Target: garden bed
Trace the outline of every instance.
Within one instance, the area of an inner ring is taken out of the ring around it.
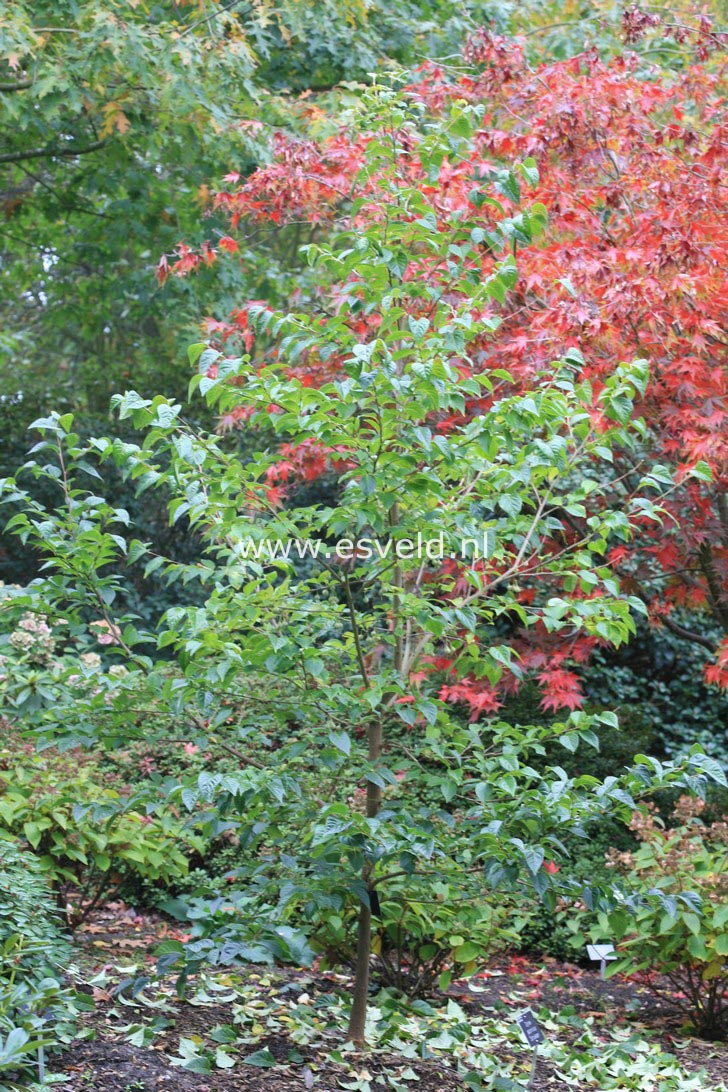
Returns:
[[[88,981],[96,1007],[82,1018],[78,1039],[51,1067],[66,1076],[68,1092],[135,1092],[239,1089],[272,1092],[302,1089],[375,1091],[380,1088],[432,1092],[483,1087],[513,1089],[526,1086],[532,1056],[515,1023],[516,1013],[530,1006],[546,1032],[547,1043],[541,1048],[533,1088],[608,1089],[719,1089],[728,1087],[728,1049],[689,1037],[667,1005],[642,983],[622,978],[602,981],[596,972],[554,960],[536,961],[523,956],[505,957],[469,983],[456,983],[447,994],[408,1006],[396,1001],[388,990],[372,999],[371,1048],[363,1053],[342,1045],[340,1033],[349,983],[346,975],[319,971],[252,967],[221,971],[194,981],[184,1002],[176,996],[171,979],[147,988],[136,1001],[116,993],[116,984],[130,973],[130,962],[152,966],[152,949],[170,934],[170,926],[158,915],[140,915],[116,902],[78,933],[77,959],[80,976]]]

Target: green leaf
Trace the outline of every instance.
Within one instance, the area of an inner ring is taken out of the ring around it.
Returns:
[[[423,317],[419,318],[408,316],[408,326],[415,340],[419,342],[423,339],[429,328],[430,324],[428,319]]]
[[[697,914],[691,913],[684,913],[682,916],[683,921],[691,933],[696,936],[700,936],[702,924],[701,920]]]
[[[542,847],[538,846],[526,846],[523,850],[523,856],[526,866],[532,875],[536,875],[542,867],[545,857],[545,853]]]
[[[257,1051],[241,1059],[245,1064],[263,1068],[273,1068],[276,1064],[276,1060],[270,1050],[266,1048]]]
[[[495,189],[515,204],[519,206],[521,197],[520,188],[513,170],[506,170],[499,173],[495,182]]]
[[[470,941],[466,941],[458,946],[453,950],[453,957],[459,962],[465,964],[479,958],[482,954],[482,950],[480,946]]]
[[[349,756],[351,752],[351,738],[347,732],[337,732],[333,731],[329,733],[329,739],[334,746],[344,754]]]
[[[206,1074],[212,1072],[212,1066],[209,1058],[197,1056],[198,1057],[192,1057],[186,1060],[183,1065],[183,1068],[189,1071],[197,1073],[204,1073]]]
[[[718,928],[724,927],[728,921],[728,904],[726,904],[717,908],[714,913],[712,921],[713,927]]]
[[[711,955],[706,945],[704,940],[697,936],[692,935],[688,938],[687,945],[688,950],[693,957],[699,960],[707,962],[710,961]]]
[[[210,1037],[214,1043],[228,1044],[236,1042],[238,1038],[238,1034],[233,1026],[229,1025],[218,1025],[210,1032]]]
[[[537,164],[535,159],[530,157],[518,164],[518,168],[530,185],[536,187],[539,181],[539,173]]]
[[[224,1051],[219,1047],[215,1052],[215,1067],[223,1069],[230,1069],[234,1067],[236,1063],[236,1059],[232,1056]]]

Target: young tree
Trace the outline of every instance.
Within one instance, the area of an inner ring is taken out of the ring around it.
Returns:
[[[559,766],[541,776],[529,763],[553,735],[569,749],[594,740],[592,725],[616,720],[576,712],[549,729],[460,723],[447,703],[463,690],[482,716],[496,708],[495,688],[505,672],[517,677],[523,669],[509,639],[514,617],[526,632],[537,626],[569,643],[623,642],[633,630],[631,606],[603,560],[612,542],[630,538],[629,512],[613,505],[612,448],[631,449],[645,432],[631,412],[648,379],[643,361],[618,365],[597,387],[579,376],[584,361],[574,349],[534,374],[527,388],[516,392],[510,372],[479,368],[474,360],[516,281],[515,249],[530,246],[544,228],[544,207],[520,200],[520,185],[539,182],[533,161],[493,171],[477,150],[483,108],[458,102],[432,117],[417,96],[384,88],[367,97],[360,117],[359,162],[349,221],[330,246],[310,245],[306,253],[327,287],[311,311],[279,315],[263,305],[247,307],[244,321],[277,347],[278,360],[257,362],[200,344],[189,353],[198,370],[192,385],[224,414],[242,416],[260,437],[261,450],[246,462],[183,419],[180,405],[128,392],[114,400],[121,416],[148,433],[142,447],[104,438],[81,444],[67,415],[39,420],[41,458],[25,469],[59,484],[59,507],[50,513],[14,482],[4,483],[7,498],[25,503],[11,527],[46,553],[51,574],[36,590],[13,596],[12,608],[27,610],[41,593],[45,614],[81,637],[91,620],[126,662],[127,674],[96,672],[79,714],[66,715],[63,670],[34,718],[54,739],[123,738],[141,694],[157,694],[153,715],[207,740],[214,734],[236,755],[237,769],[172,788],[193,818],[218,831],[234,821],[248,860],[245,890],[262,892],[288,922],[356,905],[355,981],[348,1037],[364,1042],[373,921],[394,881],[403,881],[403,897],[444,882],[450,899],[507,883],[527,885],[552,904],[563,828],[586,831],[589,821],[614,808],[630,816],[640,793],[659,784],[686,783],[696,789],[716,765],[697,751],[682,769],[643,759],[620,779],[569,778]],[[83,487],[95,459],[115,460],[141,488],[168,490],[170,518],[185,519],[205,543],[204,558],[192,566],[152,556],[138,540],[128,544],[113,528],[126,517]],[[127,550],[130,561],[165,570],[170,580],[199,581],[205,601],[169,609],[154,640],[175,662],[142,658],[134,621],[113,614],[120,577],[113,571]],[[318,477],[325,468],[336,479],[328,503],[312,503],[293,491],[294,478]],[[402,777],[437,790],[437,801],[393,791]],[[226,934],[219,959],[260,951]],[[479,949],[463,942],[454,958],[472,971]],[[297,374],[299,360],[319,365],[319,383]],[[660,511],[643,495],[625,502],[657,518]],[[215,947],[209,939],[191,950],[192,965]],[[453,181],[449,198],[440,196],[445,177]],[[283,481],[290,487],[287,506],[280,505]],[[277,953],[291,931],[277,930]],[[492,264],[483,277],[484,243]]]

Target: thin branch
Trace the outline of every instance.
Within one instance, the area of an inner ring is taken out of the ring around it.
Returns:
[[[703,635],[687,629],[676,622],[668,616],[664,616],[660,620],[666,627],[677,636],[700,645],[704,647],[712,652],[716,651],[717,646],[715,642],[709,638]]]
[[[81,147],[75,146],[64,148],[40,148],[1,154],[0,163],[22,162],[28,159],[43,158],[72,157],[88,154],[98,150],[106,145],[107,140],[100,140]]]
[[[357,660],[365,687],[369,690],[370,682],[361,644],[356,612],[351,591],[348,574],[344,573],[343,578],[343,586],[347,608],[351,624],[352,633],[355,646]]]
[[[716,496],[716,506],[718,510],[721,533],[721,539],[724,547],[728,550],[728,503],[725,492],[718,492]]]
[[[180,39],[204,23],[208,23],[221,15],[231,11],[236,8],[240,0],[232,0],[232,2],[226,4],[215,11],[209,12],[203,17],[188,26],[178,35]],[[249,13],[252,9],[250,5],[247,5],[242,11],[234,13],[241,15]]]
[[[714,615],[726,631],[728,631],[728,602],[715,567],[712,550],[708,543],[703,543],[698,551],[698,563],[705,577],[708,590],[708,601]]]
[[[0,83],[0,93],[9,93],[29,88],[33,85],[33,79],[22,80],[14,83]]]

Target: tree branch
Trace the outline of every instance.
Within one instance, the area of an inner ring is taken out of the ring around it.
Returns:
[[[29,159],[41,158],[74,157],[94,152],[105,146],[107,140],[100,140],[82,147],[75,146],[64,148],[46,148],[0,154],[0,163],[20,162]]]
[[[223,14],[230,12],[239,15],[244,15],[249,13],[252,9],[251,5],[246,4],[242,11],[234,12],[241,0],[232,0],[215,11],[210,12],[200,19],[184,28],[179,35],[180,39],[204,23],[209,22]]]
[[[718,511],[721,530],[721,539],[725,548],[728,549],[728,502],[726,498],[726,493],[722,492],[718,492],[716,496],[716,504]]]
[[[728,601],[715,568],[711,546],[707,543],[703,543],[698,551],[698,563],[705,577],[708,588],[708,601],[713,614],[728,633]]]
[[[29,78],[29,79],[18,81],[14,83],[0,83],[0,93],[9,93],[25,89],[31,87],[34,81]]]
[[[668,629],[676,635],[684,639],[700,645],[714,653],[717,647],[715,642],[709,638],[701,634],[691,631],[677,623],[668,616],[663,616],[660,620]]]

